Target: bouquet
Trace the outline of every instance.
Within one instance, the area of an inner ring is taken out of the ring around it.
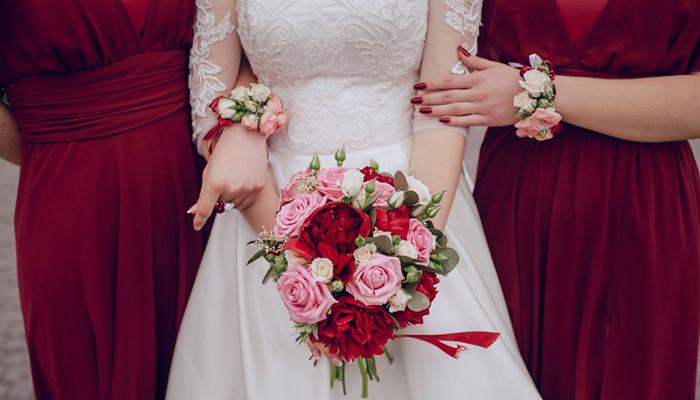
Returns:
[[[450,273],[459,263],[458,253],[447,245],[447,237],[430,222],[438,213],[445,192],[431,194],[427,186],[417,179],[399,172],[392,175],[380,172],[376,161],[361,169],[344,168],[343,163],[346,157],[342,148],[336,154],[337,167],[321,168],[319,157],[315,156],[306,170],[298,172],[281,191],[281,203],[272,232],[264,232],[252,243],[261,247],[248,263],[263,257],[270,265],[262,282],[274,281],[296,331],[298,343],[319,343],[340,360],[340,365],[331,365],[331,386],[335,380],[341,381],[345,393],[345,367],[356,361],[362,378],[362,398],[367,396],[369,380],[379,380],[375,357],[385,355],[392,360],[384,345],[390,340],[405,337],[424,340],[457,359],[464,346],[452,346],[444,342],[456,342],[488,347],[497,339],[498,333],[480,332],[466,332],[438,335],[402,335],[401,330],[411,325],[422,324],[438,292],[437,288],[440,278]]]

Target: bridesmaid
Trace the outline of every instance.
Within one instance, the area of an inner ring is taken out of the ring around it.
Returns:
[[[700,323],[700,179],[687,139],[700,136],[700,0],[488,0],[484,3],[480,58],[462,53],[461,60],[474,71],[469,76],[450,76],[419,86],[429,90],[415,100],[425,112],[441,116],[444,123],[464,126],[491,125],[481,151],[475,195],[523,355],[544,399],[693,399]],[[551,61],[558,75],[555,106],[564,119],[563,129],[552,139],[544,142],[518,138],[512,125],[516,122],[513,96],[520,91],[518,71],[504,63],[527,64],[531,52]]]
[[[20,293],[36,395],[39,400],[149,399],[163,398],[176,334],[203,249],[203,237],[192,229],[185,211],[197,198],[199,183],[196,153],[191,141],[189,100],[187,86],[187,65],[195,8],[192,0],[70,0],[48,4],[46,0],[12,0],[0,2],[0,21],[5,39],[0,44],[0,86],[6,87],[11,115],[5,107],[0,107],[1,155],[19,163],[17,144],[21,135],[21,170],[15,222]]]

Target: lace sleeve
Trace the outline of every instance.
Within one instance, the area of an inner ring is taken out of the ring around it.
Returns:
[[[193,43],[190,55],[190,73],[189,77],[190,99],[192,109],[193,139],[201,153],[201,141],[204,134],[215,122],[216,118],[208,107],[209,103],[218,96],[231,90],[238,75],[241,58],[241,48],[238,36],[235,32],[236,0],[196,0],[197,11]]]
[[[464,47],[472,54],[477,54],[478,38],[481,19],[482,0],[430,0],[428,30],[421,71],[421,80],[431,79],[442,76],[449,72],[460,74],[469,72],[459,61],[456,48],[460,45]],[[468,132],[467,128],[452,127],[439,123],[436,118],[417,113],[414,122],[414,132],[431,129],[449,129],[466,136]]]

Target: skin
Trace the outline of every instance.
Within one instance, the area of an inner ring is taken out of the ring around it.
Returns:
[[[607,79],[558,76],[555,81],[558,94],[554,105],[565,122],[603,134],[626,140],[644,142],[660,142],[691,139],[700,137],[700,106],[696,97],[700,90],[700,74],[632,79]],[[466,75],[447,75],[425,81],[427,91],[420,96],[421,104],[416,107],[430,107],[431,111],[428,115],[443,116],[446,125],[469,127],[474,126],[485,126],[494,127],[511,125],[516,122],[513,98],[520,91],[518,70],[507,65],[468,55],[459,50],[460,60],[473,72]]]
[[[4,104],[0,103],[0,158],[16,165],[20,165],[21,155],[21,137],[14,118],[7,107]]]

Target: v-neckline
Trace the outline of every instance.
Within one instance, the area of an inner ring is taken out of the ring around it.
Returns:
[[[602,11],[597,17],[594,23],[581,42],[580,48],[577,48],[576,44],[571,37],[571,35],[565,25],[557,4],[557,0],[549,0],[550,5],[554,14],[560,33],[565,37],[572,56],[577,64],[580,64],[580,60],[582,57],[588,50],[592,41],[600,28],[605,23],[610,12],[617,0],[608,0]]]
[[[154,6],[154,3],[158,0],[147,0],[148,2],[146,9],[146,14],[144,20],[143,29],[142,33],[139,32],[124,3],[120,0],[113,0],[120,11],[119,12],[122,16],[128,26],[131,33],[141,49],[143,50],[146,35],[147,35]]]

